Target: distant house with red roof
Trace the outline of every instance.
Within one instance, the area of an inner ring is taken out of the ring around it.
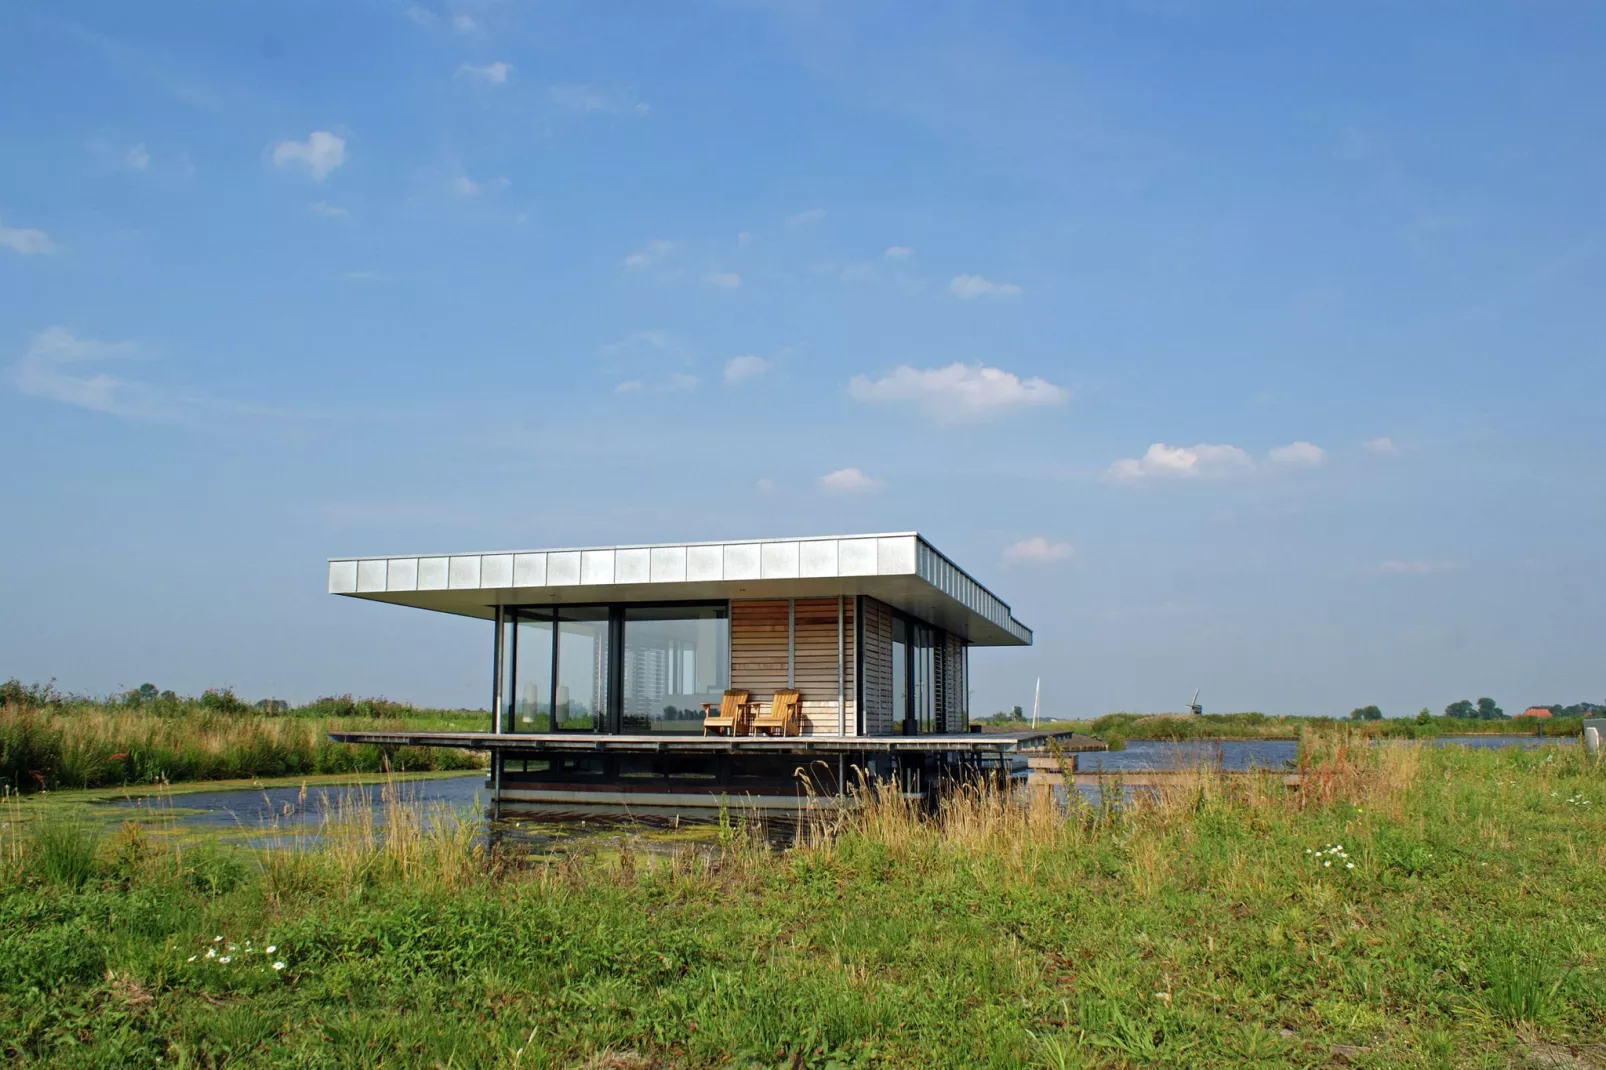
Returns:
[[[1552,712],[1549,708],[1541,706],[1531,706],[1523,711],[1518,717],[1550,718],[1553,716]]]

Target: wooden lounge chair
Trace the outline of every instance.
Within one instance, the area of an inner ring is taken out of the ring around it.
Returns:
[[[716,713],[714,703],[701,703],[705,715],[703,724],[705,737],[710,734],[710,730],[717,735],[722,734],[734,736],[747,734],[752,714],[752,704],[749,700],[749,691],[740,689],[729,689],[724,692]]]
[[[795,689],[780,689],[774,692],[774,698],[767,711],[758,715],[753,721],[752,728],[755,735],[761,732],[771,736],[791,736],[800,735],[800,692]]]

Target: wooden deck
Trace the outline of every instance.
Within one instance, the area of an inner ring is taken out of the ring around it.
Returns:
[[[1034,732],[851,736],[740,737],[645,734],[434,732],[400,731],[331,731],[327,737],[334,742],[388,746],[421,746],[517,753],[751,754],[840,754],[959,753],[1005,755],[1044,748],[1051,740],[1075,746],[1074,733]]]

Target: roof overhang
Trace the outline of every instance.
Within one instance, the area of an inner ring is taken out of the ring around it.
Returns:
[[[417,555],[329,559],[328,588],[330,593],[485,619],[494,618],[497,606],[555,604],[821,597],[868,595],[981,646],[1030,645],[1033,632],[1012,617],[1009,606],[963,571],[917,533],[906,533],[694,543],[656,544],[459,554]]]

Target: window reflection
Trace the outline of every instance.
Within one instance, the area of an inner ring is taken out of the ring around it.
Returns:
[[[551,730],[551,720],[553,635],[550,611],[522,611],[515,618],[514,653],[514,689],[511,699],[511,731],[516,732],[547,732]]]
[[[608,609],[604,607],[562,609],[558,613],[558,642],[557,683],[554,697],[556,728],[560,730],[605,731],[608,708],[608,661],[610,626]]]
[[[729,618],[725,607],[627,607],[624,612],[624,650],[622,679],[621,732],[700,732],[703,717],[702,702],[718,703],[729,682]]]

